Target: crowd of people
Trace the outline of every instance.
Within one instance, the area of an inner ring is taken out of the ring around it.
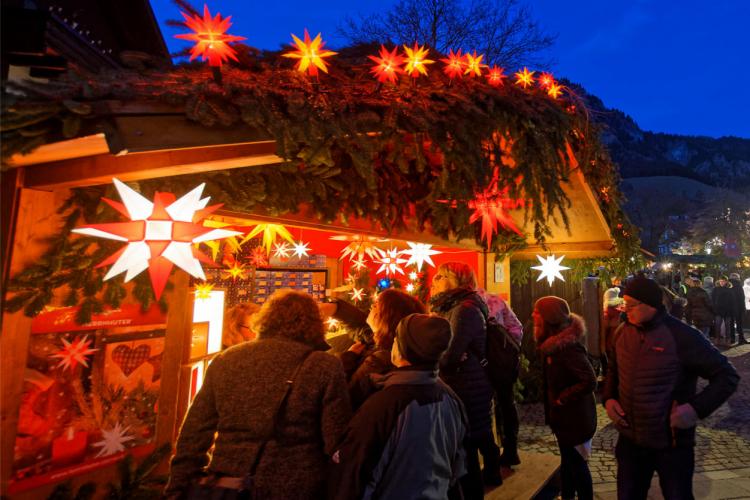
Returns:
[[[502,333],[519,345],[524,335],[522,324],[505,301],[478,288],[472,269],[464,263],[452,262],[439,266],[432,281],[427,305],[397,288],[379,292],[368,313],[342,300],[318,304],[309,295],[289,290],[276,292],[259,310],[242,307],[227,314],[225,344],[229,347],[214,359],[182,425],[171,464],[166,497],[183,499],[314,499],[321,498],[482,499],[485,486],[502,486],[501,468],[519,466],[518,440],[519,420],[513,394],[514,379],[492,377],[487,365],[492,362],[487,336]],[[728,315],[713,321],[707,330],[688,289],[684,311],[694,328],[672,314],[672,291],[641,275],[605,292],[602,322],[602,368],[606,371],[600,401],[620,434],[616,449],[619,499],[645,499],[653,472],[658,472],[665,498],[692,498],[693,448],[696,422],[718,408],[734,391],[740,379],[729,361],[709,342],[710,326],[732,332]],[[543,374],[545,419],[560,446],[562,499],[593,499],[593,485],[587,462],[597,425],[597,377],[584,343],[585,323],[560,296],[538,298],[533,309],[533,335]],[[352,335],[336,339],[334,349],[326,340],[323,320],[330,316],[344,323]],[[698,376],[709,381],[701,391],[695,389]],[[701,303],[713,308],[715,293]]]

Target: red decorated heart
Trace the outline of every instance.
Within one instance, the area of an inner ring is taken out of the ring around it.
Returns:
[[[151,347],[145,344],[143,344],[133,349],[124,345],[117,346],[112,352],[112,359],[115,364],[118,365],[126,377],[128,376],[140,366],[147,361],[150,355]]]

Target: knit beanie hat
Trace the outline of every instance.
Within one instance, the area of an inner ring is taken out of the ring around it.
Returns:
[[[721,275],[718,279],[720,280],[729,281],[729,277],[725,275]]]
[[[643,277],[637,277],[629,282],[623,293],[624,296],[629,296],[639,301],[657,309],[663,307],[663,293],[661,288],[655,280]]]
[[[619,295],[620,291],[619,288],[614,287],[609,289],[605,291],[604,296],[604,302],[606,306],[614,307],[618,306],[622,304],[623,300]]]
[[[541,316],[544,322],[550,325],[559,325],[569,321],[571,312],[568,303],[563,299],[556,296],[545,296],[536,301],[534,308]]]
[[[417,313],[407,316],[398,323],[396,339],[400,353],[406,360],[415,365],[424,364],[436,365],[449,346],[452,336],[450,323],[445,319],[438,316]]]
[[[705,276],[703,279],[703,285],[706,286],[713,286],[714,284],[714,278],[711,276]]]
[[[740,277],[739,273],[734,272],[730,274],[729,277],[731,279],[739,280],[740,278]]]

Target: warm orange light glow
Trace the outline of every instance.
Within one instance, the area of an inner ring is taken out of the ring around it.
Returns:
[[[378,81],[384,83],[387,81],[391,83],[396,83],[399,73],[405,73],[401,66],[404,62],[404,58],[398,54],[398,47],[394,48],[391,53],[382,44],[381,46],[379,57],[371,56],[367,57],[377,64],[371,68],[372,74],[377,77]]]
[[[200,56],[204,60],[208,60],[210,66],[220,67],[228,58],[237,61],[234,49],[227,43],[245,40],[245,37],[229,35],[225,33],[231,25],[231,15],[223,19],[218,12],[213,19],[206,4],[204,10],[203,18],[196,16],[190,16],[181,11],[187,26],[193,33],[175,35],[175,38],[196,42],[191,51],[190,61]]]
[[[555,81],[552,75],[548,73],[543,73],[539,76],[538,80],[539,84],[542,88],[548,89],[551,85],[555,84]]]
[[[436,62],[425,58],[430,51],[423,46],[420,48],[416,42],[413,48],[410,48],[405,45],[404,46],[407,64],[404,71],[410,76],[414,77],[418,77],[420,73],[426,76],[427,72],[426,65]]]
[[[476,51],[474,51],[473,54],[466,54],[466,68],[464,74],[472,76],[482,76],[482,69],[488,66],[482,63],[482,60],[484,56],[483,54],[477,56]]]
[[[196,285],[195,288],[195,295],[196,299],[206,299],[210,298],[214,285],[209,283],[204,282]]]
[[[529,72],[525,66],[523,70],[515,73],[516,78],[516,84],[522,85],[524,88],[528,88],[529,86],[533,84],[534,80],[533,76],[535,72],[533,71]]]
[[[451,49],[447,58],[440,59],[446,65],[443,70],[446,75],[451,78],[462,77],[464,71],[465,63],[464,58],[461,54],[460,48],[455,54],[452,49]]]
[[[549,96],[550,96],[555,99],[559,97],[559,96],[562,92],[562,86],[556,83],[552,83],[549,87],[547,92]]]
[[[284,57],[299,59],[296,69],[300,72],[307,72],[310,76],[318,76],[318,68],[325,73],[329,72],[326,63],[323,59],[337,54],[336,52],[326,50],[322,50],[325,43],[321,38],[321,32],[312,41],[306,28],[304,31],[304,42],[293,34],[291,35],[296,46],[296,52],[291,52],[283,54]]]
[[[503,85],[503,80],[508,77],[504,73],[504,69],[499,67],[495,65],[492,67],[487,75],[488,83],[493,86],[498,86]]]
[[[247,271],[245,267],[239,263],[235,262],[230,268],[222,270],[222,278],[227,279],[231,278],[234,282],[237,278],[243,279],[247,279]]]
[[[497,184],[493,182],[490,187],[486,188],[483,192],[475,194],[475,199],[468,202],[468,208],[475,210],[470,217],[469,223],[473,223],[481,219],[482,228],[480,237],[486,241],[488,250],[490,249],[493,234],[497,233],[498,229],[498,223],[503,228],[514,232],[520,235],[522,233],[508,213],[505,206],[508,199],[505,193],[498,191]]]

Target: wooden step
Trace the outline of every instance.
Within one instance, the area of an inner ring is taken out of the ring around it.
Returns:
[[[540,453],[519,451],[521,464],[510,469],[502,468],[503,482],[502,486],[485,490],[485,499],[492,500],[506,500],[515,499],[524,500],[534,498],[548,482],[560,465],[560,457],[550,453]]]

